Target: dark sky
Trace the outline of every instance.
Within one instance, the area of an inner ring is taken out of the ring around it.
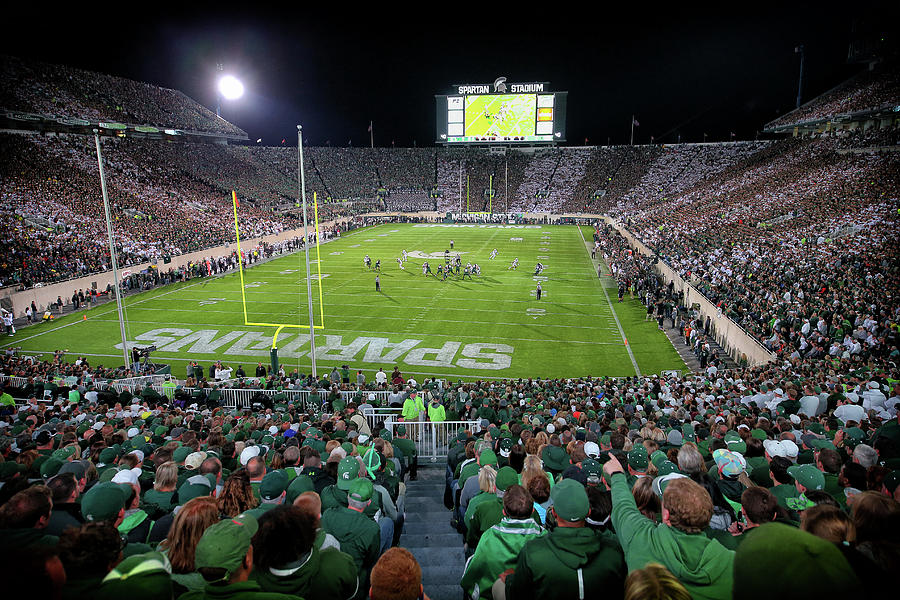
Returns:
[[[629,2],[611,13],[607,3],[592,3],[598,12],[548,16],[547,11],[575,5],[526,3],[509,12],[497,3],[418,3],[386,15],[384,7],[371,4],[378,16],[364,16],[350,3],[341,12],[302,12],[300,17],[267,9],[262,3],[230,9],[227,3],[167,11],[163,16],[147,13],[120,18],[122,3],[84,15],[74,6],[58,16],[20,6],[4,7],[7,23],[0,44],[0,52],[109,73],[175,88],[215,110],[216,63],[244,81],[248,93],[237,102],[223,102],[222,115],[265,144],[296,143],[296,124],[303,124],[306,144],[368,145],[367,123],[373,119],[376,146],[433,145],[435,133],[435,94],[447,93],[452,83],[489,83],[502,74],[511,82],[548,81],[552,90],[568,90],[568,144],[628,143],[632,112],[639,120],[635,141],[693,141],[728,139],[733,130],[739,139],[752,139],[766,122],[794,107],[800,63],[793,47],[805,44],[807,73],[805,100],[826,90],[863,68],[846,62],[854,12],[891,23],[889,3],[750,5],[722,9],[723,3],[701,8],[686,2],[664,12],[653,11],[653,4]],[[433,19],[409,20],[425,9],[436,13]],[[508,13],[524,19],[502,22]],[[99,26],[120,21],[126,26]]]

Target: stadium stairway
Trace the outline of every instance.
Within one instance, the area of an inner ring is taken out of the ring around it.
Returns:
[[[433,600],[459,600],[462,596],[462,590],[459,584],[465,563],[462,537],[450,525],[450,513],[443,503],[445,483],[446,462],[420,464],[417,481],[407,481],[405,526],[398,545],[409,550],[421,565],[424,591]]]

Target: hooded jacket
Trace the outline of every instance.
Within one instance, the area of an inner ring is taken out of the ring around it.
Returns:
[[[489,529],[481,538],[474,554],[467,562],[463,576],[460,583],[467,597],[475,600],[479,598],[492,599],[491,586],[500,574],[507,569],[515,566],[519,553],[527,542],[544,534],[544,530],[531,519],[520,520],[504,517],[500,524]]]
[[[626,568],[622,550],[611,536],[596,533],[588,527],[558,527],[550,533],[528,542],[519,554],[514,573],[506,577],[506,597],[517,600],[534,598],[542,600],[557,599],[571,600],[589,598],[619,598],[623,597]]]
[[[635,501],[623,475],[614,474],[611,485],[613,505],[611,519],[624,552],[629,571],[644,568],[649,562],[655,562],[663,565],[678,578],[695,600],[730,598],[732,593],[734,552],[725,548],[719,541],[709,539],[701,533],[690,534],[665,524],[657,524],[644,517],[637,508]]]
[[[332,548],[321,550],[314,546],[309,555],[295,564],[279,569],[254,570],[250,577],[258,582],[263,591],[285,593],[312,599],[332,600],[347,600],[357,595],[361,586],[358,581],[356,567],[352,558],[347,554]]]

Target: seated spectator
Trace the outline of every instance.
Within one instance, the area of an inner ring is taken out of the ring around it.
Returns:
[[[664,567],[657,563],[649,563],[646,567],[630,572],[625,582],[625,600],[691,600],[691,595],[676,577]]]
[[[299,507],[288,505],[275,508],[260,516],[259,529],[254,537],[254,547],[257,548],[253,577],[263,590],[290,593],[307,598],[345,600],[358,594],[359,589],[356,567],[351,556],[332,548],[320,549],[315,546],[317,519],[313,519]]]
[[[371,584],[369,588],[369,599],[374,600],[430,600],[423,590],[421,568],[413,555],[407,549],[395,547],[384,553],[373,568],[371,575]]]
[[[175,516],[167,537],[157,547],[166,556],[171,566],[173,587],[178,594],[188,591],[201,591],[205,586],[205,581],[195,569],[194,562],[196,545],[207,528],[219,521],[219,510],[216,500],[208,496],[191,499],[183,505]]]

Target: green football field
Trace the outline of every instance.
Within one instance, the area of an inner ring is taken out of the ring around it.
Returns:
[[[654,322],[644,322],[645,308],[635,299],[617,303],[614,284],[607,275],[597,278],[597,266],[589,256],[592,229],[567,226],[389,224],[355,231],[320,246],[321,264],[312,264],[317,368],[320,373],[345,364],[365,371],[370,382],[379,366],[388,372],[397,364],[405,375],[471,378],[622,376],[685,368],[682,360]],[[304,253],[297,253],[245,268],[243,295],[238,272],[215,278],[196,279],[129,297],[126,301],[126,332],[129,342],[142,346],[156,345],[153,362],[170,364],[177,377],[183,377],[186,362],[193,359],[207,365],[215,359],[235,368],[241,364],[250,376],[257,362],[267,363],[276,325],[286,325],[278,335],[279,358],[287,370],[309,371],[311,364],[308,328],[295,327],[308,324]],[[43,324],[22,328],[4,346],[22,346],[22,352],[47,354],[66,348],[70,359],[85,354],[92,364],[118,365],[122,363],[121,337],[114,302]],[[463,262],[479,263],[482,273],[470,279],[455,275],[445,280],[421,274],[425,259],[435,272],[451,242]],[[375,291],[376,272],[364,266],[364,255],[381,261],[380,292]],[[396,260],[405,248],[410,256],[402,271]],[[546,265],[541,277],[533,276],[536,262]],[[542,283],[542,299],[535,299],[536,284]],[[517,256],[520,262],[517,271],[507,268]],[[489,259],[492,249],[499,250],[495,260]],[[321,276],[321,305],[318,272]]]
[[[535,112],[536,96],[531,94],[511,94],[502,95],[467,96],[465,111],[465,135],[470,136],[496,135],[501,136],[535,135]],[[503,119],[499,118],[504,110]]]

